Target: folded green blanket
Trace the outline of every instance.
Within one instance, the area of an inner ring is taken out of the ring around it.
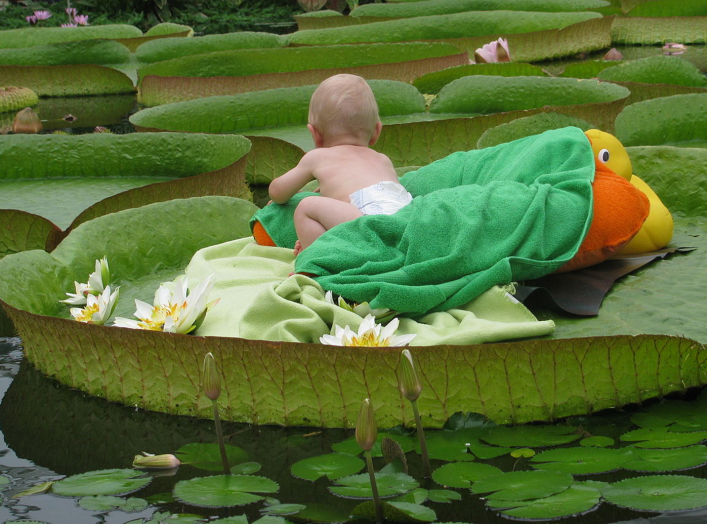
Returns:
[[[460,307],[494,286],[542,276],[555,271],[575,255],[591,225],[593,196],[591,186],[595,171],[593,153],[587,138],[579,128],[568,127],[525,138],[490,148],[456,153],[404,176],[401,181],[415,197],[411,204],[391,216],[366,216],[332,228],[296,258],[296,272],[313,274],[322,287],[357,302],[368,301],[372,307],[387,307],[413,316]],[[291,213],[287,206],[269,207],[270,216],[255,214],[271,236],[292,227],[286,215]],[[278,227],[270,227],[270,219],[281,211]]]
[[[258,246],[250,237],[202,249],[195,254],[186,270],[190,282],[201,282],[213,273],[216,282],[209,298],[220,300],[209,312],[196,334],[200,336],[222,336],[274,341],[317,343],[322,334],[334,334],[334,325],[349,326],[356,331],[362,319],[356,314],[325,301],[325,292],[317,282],[303,275],[287,276],[293,269],[294,256],[291,249]],[[462,308],[428,315],[416,320],[401,318],[397,334],[417,334],[411,345],[474,344],[548,335],[554,331],[554,323],[550,321],[538,321],[524,306],[508,296],[504,288],[494,287]]]

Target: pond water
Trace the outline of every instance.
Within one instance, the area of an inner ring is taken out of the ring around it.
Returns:
[[[120,524],[131,522],[138,524],[156,514],[196,514],[206,520],[246,514],[250,523],[261,517],[262,502],[228,509],[199,508],[174,501],[169,495],[176,481],[213,474],[184,464],[168,476],[156,474],[152,484],[132,495],[149,500],[149,507],[137,512],[87,510],[78,505],[78,498],[43,494],[11,498],[35,484],[93,470],[116,468],[130,468],[133,456],[141,452],[170,453],[189,443],[216,441],[212,421],[154,413],[108,402],[60,385],[44,376],[23,359],[20,338],[4,338],[0,343],[0,473],[13,481],[1,493],[0,522],[34,520],[59,524],[107,523]],[[279,492],[272,495],[283,503],[302,504],[326,513],[331,521],[343,520],[360,501],[334,497],[327,491],[332,482],[321,479],[311,482],[297,479],[290,474],[291,465],[302,459],[331,452],[331,445],[351,437],[351,430],[319,430],[308,428],[257,427],[228,423],[223,426],[227,443],[244,448],[251,461],[261,463],[262,469],[255,474],[270,478],[279,484]],[[660,515],[640,513],[604,503],[596,510],[585,515],[557,520],[561,523],[683,524],[707,522],[707,510]],[[457,489],[463,498],[451,504],[429,503],[437,514],[438,522],[499,523],[508,521],[485,507],[482,500],[465,489]],[[630,411],[617,411],[605,412],[604,420],[618,429],[626,427]],[[516,460],[507,455],[487,461],[508,472],[518,465]],[[418,454],[408,454],[410,474],[417,479],[422,478]],[[625,472],[592,475],[590,479],[614,482],[630,475]],[[707,478],[707,466],[679,473]],[[440,490],[435,482],[422,486]],[[433,460],[433,469],[445,463]],[[381,459],[376,459],[376,468],[382,467]]]

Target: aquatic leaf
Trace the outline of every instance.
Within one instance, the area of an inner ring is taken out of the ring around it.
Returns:
[[[423,1],[392,3],[378,3],[362,5],[350,12],[352,17],[368,16],[373,17],[403,18],[465,12],[468,11],[507,10],[512,11],[533,11],[556,12],[585,11],[594,10],[609,5],[601,0],[546,0],[542,1],[514,0],[458,0],[454,2],[449,2],[428,0]]]
[[[543,520],[556,519],[585,513],[594,509],[599,505],[601,498],[601,486],[605,483],[596,483],[598,486],[591,482],[575,482],[564,491],[544,498],[520,502],[510,502],[494,500],[489,501],[490,508],[497,504],[512,504],[516,507],[501,510],[501,514],[518,519],[534,519]]]
[[[245,462],[240,464],[235,465],[230,468],[230,472],[233,474],[245,475],[249,475],[257,472],[262,469],[262,465],[256,462]],[[229,464],[231,463],[231,459],[229,457]]]
[[[700,508],[707,506],[707,479],[672,475],[662,475],[630,478],[610,484],[602,489],[602,496],[609,502],[622,507],[638,510],[658,512],[686,510]]]
[[[436,520],[436,514],[432,509],[418,504],[404,502],[382,501],[382,507],[383,517],[387,521],[410,524],[422,522],[432,522]],[[363,517],[369,519],[376,519],[376,513],[373,501],[367,501],[358,505],[352,510],[351,514],[356,517]]]
[[[148,41],[138,47],[135,53],[139,61],[145,63],[151,63],[185,56],[196,55],[232,49],[258,49],[283,46],[287,43],[285,37],[270,33],[242,31],[233,33],[204,35],[198,38],[168,38]]]
[[[437,94],[444,86],[461,77],[477,75],[488,75],[509,77],[513,76],[544,76],[546,75],[540,67],[522,62],[511,62],[507,63],[497,63],[464,65],[447,68],[420,76],[411,83],[422,93],[429,94]]]
[[[558,425],[554,426],[543,425],[545,426],[500,426],[493,428],[485,435],[480,438],[488,443],[499,446],[516,447],[535,447],[552,446],[564,444],[575,441],[582,436],[576,432],[576,427]]]
[[[244,475],[217,475],[219,476],[203,477],[179,481],[174,488],[174,495],[179,501],[199,507],[229,507],[243,505],[261,500],[266,497],[253,493],[276,493],[279,489],[278,484],[264,477]]]
[[[241,516],[227,517],[210,521],[209,520],[210,524],[248,524],[248,520],[246,515],[239,515]]]
[[[646,17],[678,17],[703,16],[707,15],[707,2],[704,0],[684,0],[678,3],[672,2],[669,0],[652,0],[654,1],[640,3],[631,9],[626,14],[627,16]]]
[[[614,445],[615,441],[612,438],[604,436],[593,436],[585,438],[580,441],[580,445],[586,447],[606,447]]]
[[[580,78],[584,79],[591,78],[596,78],[601,71],[608,68],[614,67],[618,64],[614,61],[598,60],[591,60],[589,61],[584,61],[568,64],[558,76],[572,78]]]
[[[6,489],[11,485],[12,481],[8,476],[4,475],[0,475],[0,490],[2,490]]]
[[[430,113],[470,114],[487,114],[507,111],[532,109],[546,106],[564,106],[597,103],[609,103],[621,100],[628,96],[629,92],[626,88],[610,83],[604,83],[589,79],[575,79],[546,77],[532,77],[468,76],[453,81],[442,88],[430,107]]]
[[[423,488],[419,488],[388,500],[391,502],[406,502],[416,504],[424,504],[428,499],[429,490]]]
[[[344,453],[329,453],[331,454],[322,455],[301,460],[292,465],[291,472],[293,476],[307,480],[314,481],[324,476],[331,480],[357,473],[365,467],[365,462],[357,457]]]
[[[530,458],[534,456],[536,454],[534,450],[530,448],[520,448],[515,450],[510,453],[511,457],[516,458]]]
[[[542,452],[531,459],[532,465],[535,469],[566,472],[576,475],[603,473],[620,469],[625,462],[636,459],[630,448],[599,448],[574,447],[570,448],[553,449]]]
[[[453,501],[462,499],[462,495],[458,492],[449,490],[444,490],[437,489],[433,490],[429,490],[428,497],[431,502],[444,503],[450,503]]]
[[[681,470],[693,468],[701,466],[707,463],[707,447],[700,445],[695,445],[686,447],[674,449],[645,449],[635,448],[633,452],[635,459],[623,464],[623,468],[631,471],[648,472],[664,472]]]
[[[58,27],[28,28],[4,30],[0,33],[0,49],[31,47],[41,46],[58,43],[83,40],[128,38],[142,36],[142,31],[136,27],[124,24],[111,24],[107,25],[94,25],[85,27],[69,28]]]
[[[646,83],[669,84],[692,87],[707,87],[707,79],[696,66],[678,57],[662,56],[654,56],[641,59],[623,62],[615,66],[604,69],[598,73],[598,79],[613,82],[637,82]]]
[[[277,504],[275,505],[267,506],[260,511],[263,513],[269,515],[277,516],[286,515],[291,515],[296,514],[305,509],[307,506],[300,504]]]
[[[92,511],[101,511],[99,512],[111,511],[115,509],[119,509],[125,512],[134,512],[144,510],[148,505],[147,500],[139,498],[133,497],[126,499],[114,496],[100,495],[95,496],[86,496],[79,499],[78,504],[83,508]]]
[[[142,519],[131,521],[125,524],[199,524],[203,523],[203,518],[199,515],[184,513],[178,513],[172,514],[168,512],[154,512],[150,519]]]
[[[19,498],[30,495],[46,493],[50,490],[54,482],[55,481],[48,481],[33,486],[28,489],[21,492],[15,494],[12,498]],[[6,489],[5,487],[1,489]]]
[[[651,427],[655,428],[669,426],[670,431],[692,431],[707,430],[707,413],[702,409],[695,409],[695,401],[691,402],[676,400],[666,400],[646,407],[646,411],[634,414],[631,418],[631,422],[642,428],[647,428]]]
[[[707,36],[707,29],[704,22],[704,17],[657,17],[618,17],[614,19],[611,28],[611,37],[613,44],[642,45],[664,44],[666,42],[678,42],[686,44],[703,44]]]
[[[112,40],[83,40],[25,48],[5,49],[0,48],[0,64],[7,65],[43,66],[64,65],[93,64],[103,65],[128,63],[130,52],[124,45]]]
[[[540,133],[552,129],[556,129],[568,126],[575,126],[585,131],[592,128],[592,125],[582,119],[554,112],[548,112],[517,119],[507,123],[501,124],[484,132],[479,139],[477,143],[477,148],[481,149]]]
[[[193,466],[198,468],[211,471],[222,471],[222,464],[220,451],[218,443],[192,443],[184,445],[174,453],[183,464]],[[225,445],[226,453],[230,464],[235,465],[247,461],[249,457],[247,452],[241,448],[233,445]]]
[[[477,494],[483,494],[486,499],[491,500],[514,501],[547,497],[565,491],[573,482],[573,477],[568,473],[549,471],[513,471],[515,472],[502,473],[488,476],[477,481],[471,485],[471,492]]]
[[[290,44],[325,45],[350,43],[395,42],[466,37],[487,35],[523,33],[563,27],[602,16],[598,14],[589,12],[565,13],[548,13],[517,11],[479,11],[444,15],[428,16],[325,29],[299,31],[288,36]]]
[[[313,503],[307,504],[306,508],[297,514],[297,521],[303,522],[322,523],[327,523],[346,522],[349,518],[351,512],[340,504]]]
[[[689,432],[673,432],[666,428],[643,428],[631,431],[621,435],[621,441],[636,442],[635,446],[641,448],[674,448],[687,446],[701,442],[707,439],[707,431]]]
[[[267,515],[259,519],[255,520],[252,524],[289,524],[289,521],[282,517]]]
[[[354,475],[337,479],[336,481],[338,485],[329,487],[329,491],[338,496],[355,499],[372,498],[372,493],[369,474],[364,474]],[[375,476],[379,494],[382,497],[388,497],[404,493],[418,487],[419,483],[409,475],[402,473],[386,474],[376,473]]]
[[[458,462],[443,465],[432,472],[432,479],[439,484],[446,487],[467,488],[473,483],[483,478],[501,473],[500,469],[492,465],[480,463]]]
[[[108,67],[90,64],[81,65],[25,65],[21,66],[5,65],[0,66],[0,85],[16,84],[30,88],[43,97],[55,97],[116,94],[125,93],[134,93],[136,89],[131,79],[122,72]],[[40,113],[44,119],[51,118],[43,108]],[[83,127],[87,127],[85,118],[81,118]]]
[[[113,495],[124,495],[138,490],[151,482],[151,477],[143,477],[143,473],[130,469],[106,469],[71,476],[53,483],[51,491],[59,495],[70,496]]]
[[[397,435],[381,432],[378,434],[376,442],[371,450],[372,457],[382,457],[381,443],[386,437],[396,441],[402,448],[405,453],[413,450],[416,442],[416,438],[405,435]],[[362,452],[354,437],[352,437],[342,442],[336,443],[331,446],[332,450],[341,453],[346,453],[350,455],[358,455]]]

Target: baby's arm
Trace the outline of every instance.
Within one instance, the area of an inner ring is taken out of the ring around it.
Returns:
[[[284,204],[304,186],[315,178],[313,174],[312,151],[303,156],[298,165],[294,168],[273,180],[269,186],[269,195],[272,200],[279,204]]]

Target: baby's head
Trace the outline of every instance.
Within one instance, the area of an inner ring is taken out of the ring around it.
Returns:
[[[347,74],[340,74],[331,77],[321,83],[312,96],[309,109],[309,123],[323,136],[329,138],[340,136],[354,136],[367,143],[376,133],[376,127],[379,122],[378,107],[373,92],[365,80],[359,76]]]

